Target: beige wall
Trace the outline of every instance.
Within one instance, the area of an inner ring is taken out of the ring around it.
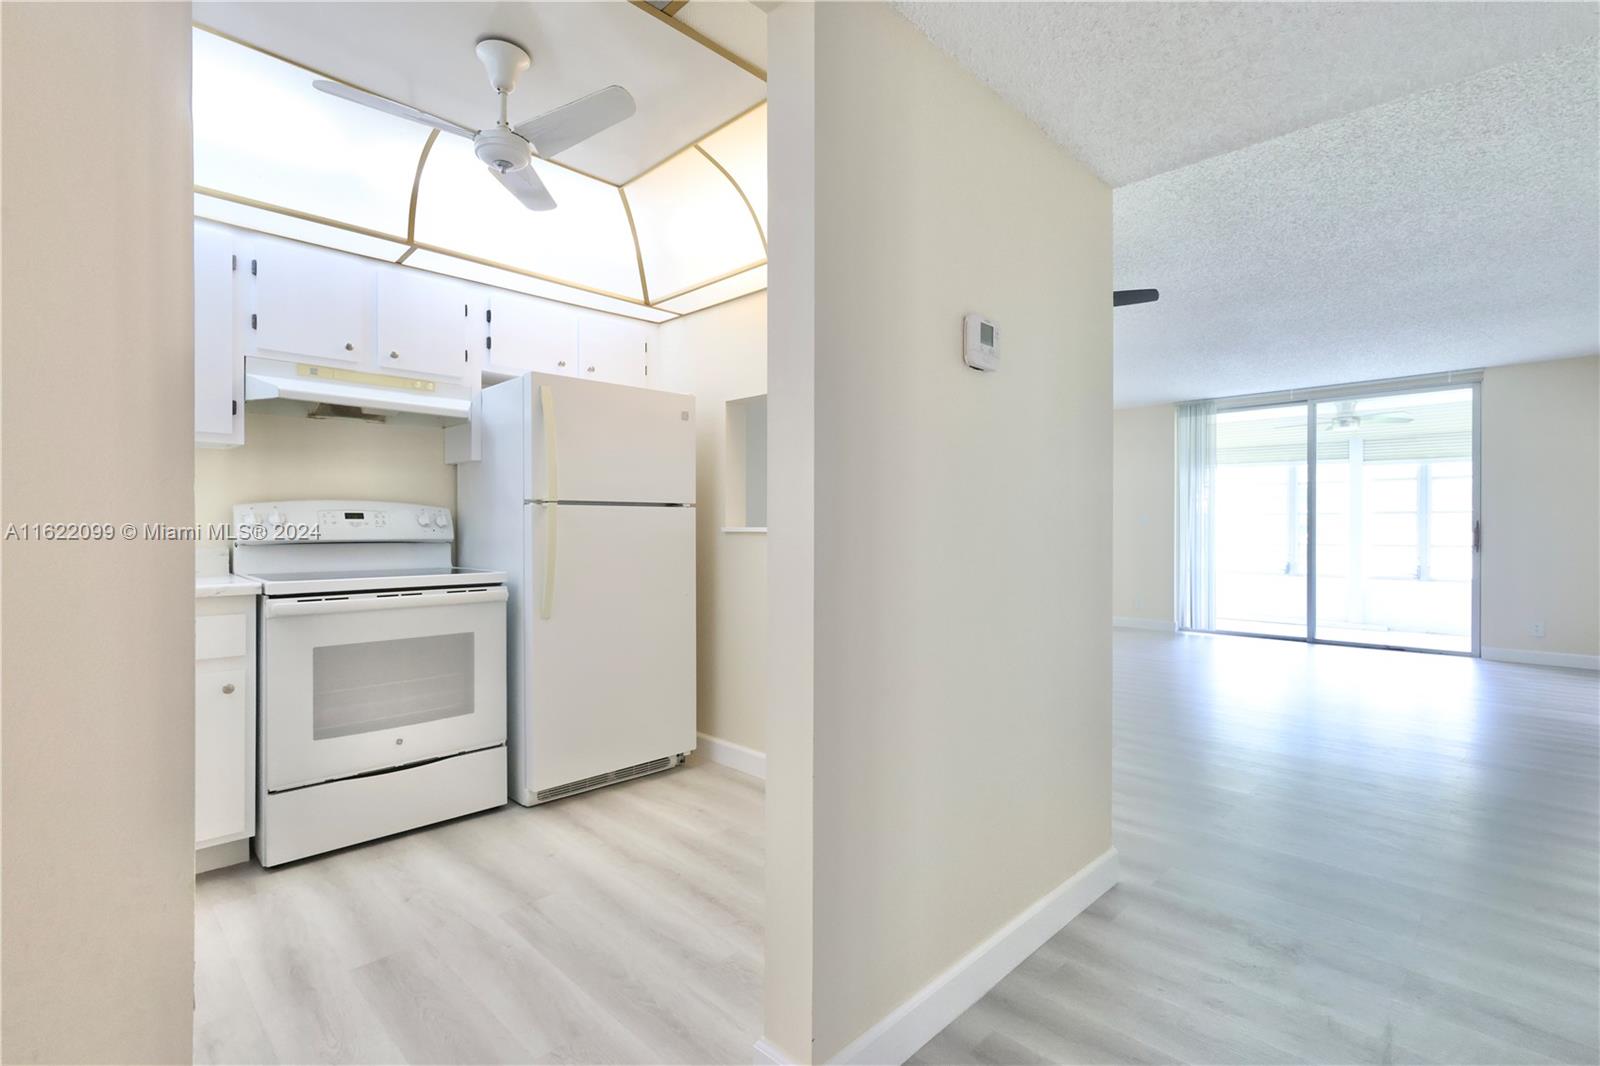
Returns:
[[[1485,372],[1482,399],[1482,478],[1481,645],[1485,648],[1600,657],[1600,356],[1490,368]],[[1542,620],[1547,630],[1543,639],[1530,635],[1529,626]]]
[[[301,414],[246,410],[245,445],[235,448],[196,448],[194,494],[196,521],[205,524],[229,522],[236,503],[284,499],[368,499],[427,504],[454,509],[455,503],[455,467],[444,463],[443,428],[417,423],[376,424],[347,419],[310,419]]]
[[[1116,410],[1113,414],[1112,583],[1112,616],[1117,619],[1169,623],[1174,621],[1175,410],[1170,404]]]
[[[1481,564],[1481,646],[1490,657],[1497,651],[1600,657],[1600,356],[1488,368],[1483,378],[1481,459],[1483,540]],[[1119,409],[1114,416],[1114,550],[1113,615],[1118,618],[1172,620],[1175,446],[1171,406]],[[1544,638],[1533,636],[1529,627],[1538,621],[1546,625]]]
[[[758,751],[765,751],[766,659],[767,643],[766,535],[725,532],[726,402],[767,392],[766,292],[761,292],[661,325],[653,377],[654,386],[695,395],[698,426],[697,473],[698,691],[698,731]]]
[[[780,677],[812,686],[812,869],[786,861],[812,885],[811,959],[768,959],[767,1034],[785,1054],[828,1060],[958,960],[1110,848],[1110,793],[1111,191],[932,45],[885,4],[815,5],[814,116],[814,340],[808,357],[789,336],[807,280],[772,277],[772,543],[774,721],[804,725],[806,709],[778,699]],[[772,211],[804,207],[805,178],[787,175],[778,140],[795,132],[777,101],[786,67],[773,15]],[[1002,328],[1004,370],[979,375],[960,361],[961,320],[968,310],[992,315]],[[792,983],[810,963],[810,1039],[775,1038],[771,981]],[[768,769],[768,804],[790,816],[805,787]],[[779,620],[813,609],[812,648],[780,638]],[[780,485],[802,453],[814,433],[814,484]],[[781,911],[769,904],[768,923],[794,919],[795,892]],[[800,761],[774,736],[768,760]],[[789,526],[810,516],[813,545]],[[792,422],[809,408],[810,430]]]
[[[6,540],[0,601],[3,759],[0,985],[0,1059],[9,1062],[181,1062],[191,1052],[193,857],[193,555],[187,542]],[[0,500],[4,523],[87,521],[188,524],[192,521],[192,318],[188,4],[58,5],[0,4],[3,177],[3,402],[0,406]]]

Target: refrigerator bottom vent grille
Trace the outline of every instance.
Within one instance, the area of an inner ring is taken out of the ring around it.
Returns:
[[[543,802],[640,776],[670,767],[674,762],[673,757],[663,757],[658,759],[546,789],[536,793],[536,802]]]

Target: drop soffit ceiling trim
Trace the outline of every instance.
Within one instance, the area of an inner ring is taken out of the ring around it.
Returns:
[[[310,90],[313,77],[337,77],[198,24],[195,29],[196,214],[231,225],[467,278],[602,311],[657,321],[680,314],[702,292],[734,299],[765,286],[765,106],[763,99],[619,185],[551,160],[536,163],[564,206],[535,218],[513,200],[472,189],[454,140]],[[485,249],[470,235],[525,234],[526,243]],[[583,261],[586,248],[606,252]]]

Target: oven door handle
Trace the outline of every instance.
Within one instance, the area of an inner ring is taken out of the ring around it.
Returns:
[[[458,591],[432,590],[410,593],[368,593],[337,597],[267,598],[263,601],[262,617],[271,618],[446,606],[464,606],[507,602],[508,594],[504,586],[464,588]]]

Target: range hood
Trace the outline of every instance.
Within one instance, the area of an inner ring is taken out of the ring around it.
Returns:
[[[445,425],[469,421],[472,402],[470,389],[460,384],[253,357],[245,359],[245,402],[277,401],[276,406],[291,406],[308,412],[320,406],[358,410],[367,415],[413,415]]]

